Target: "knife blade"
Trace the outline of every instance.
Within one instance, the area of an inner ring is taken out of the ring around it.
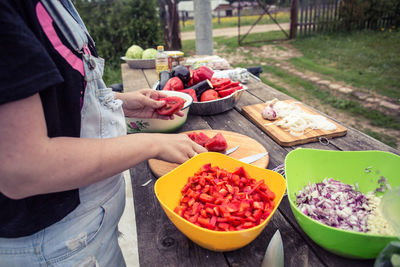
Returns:
[[[241,161],[245,163],[248,163],[249,164],[262,158],[266,156],[267,154],[268,156],[268,152],[263,153],[256,154],[246,157],[239,159],[239,161]]]
[[[268,246],[266,251],[262,262],[261,267],[284,267],[284,252],[282,239],[279,230],[277,230],[271,239]]]
[[[223,154],[228,155],[232,153],[238,149],[239,148],[239,144],[238,146],[236,146],[230,149],[226,150],[227,151]]]

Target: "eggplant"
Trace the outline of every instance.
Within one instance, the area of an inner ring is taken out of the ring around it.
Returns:
[[[159,83],[156,89],[157,90],[163,90],[164,87],[168,81],[171,77],[171,73],[170,75],[169,71],[161,71],[159,74]]]
[[[200,99],[203,92],[209,89],[213,88],[211,83],[208,79],[203,81],[202,81],[188,88],[194,89],[196,93],[197,98]]]
[[[188,82],[189,82],[191,77],[190,76],[190,72],[188,68],[182,65],[178,65],[173,68],[171,73],[172,77],[177,77],[181,79],[185,86]]]

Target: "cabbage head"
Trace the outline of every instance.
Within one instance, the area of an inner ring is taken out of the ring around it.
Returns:
[[[142,59],[155,59],[157,55],[157,50],[153,48],[149,48],[145,50],[144,50],[142,55]]]
[[[129,47],[126,53],[126,58],[135,59],[140,59],[142,58],[143,50],[140,46],[135,45],[131,45],[133,46]]]

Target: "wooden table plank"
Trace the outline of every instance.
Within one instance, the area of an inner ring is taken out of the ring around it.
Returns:
[[[143,69],[144,75],[148,83],[150,88],[151,88],[155,85],[158,80],[158,77],[154,69],[145,69],[144,71]]]
[[[128,64],[124,63],[125,64],[121,64],[121,69],[122,77],[124,92],[135,91],[144,88],[148,88],[149,86],[145,76],[144,77],[143,70],[141,69],[133,69],[129,68]]]

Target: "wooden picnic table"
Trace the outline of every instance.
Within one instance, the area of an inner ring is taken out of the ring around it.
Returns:
[[[263,232],[252,242],[239,250],[228,252],[214,252],[203,248],[194,243],[179,231],[167,217],[159,204],[154,192],[154,184],[156,180],[146,161],[130,169],[133,190],[140,266],[146,267],[155,266],[215,266],[219,267],[228,266],[260,266],[266,249],[274,233],[279,229],[283,240],[285,266],[373,266],[374,260],[357,260],[341,257],[324,250],[311,240],[302,230],[297,223],[291,210],[287,197],[284,197],[278,209]],[[342,123],[348,130],[346,136],[331,139],[328,145],[316,142],[290,147],[282,147],[244,116],[241,107],[261,103],[274,98],[281,100],[291,99],[290,97],[275,89],[253,79],[247,84],[248,88],[241,97],[235,108],[224,113],[208,116],[189,115],[187,121],[178,132],[203,129],[209,129],[233,131],[250,137],[262,144],[269,152],[270,159],[268,169],[272,169],[283,163],[286,155],[291,151],[299,147],[332,150],[380,150],[400,154],[400,152],[376,140],[349,126]],[[153,86],[158,80],[154,69],[131,69],[125,64],[121,64],[124,92],[132,91]],[[152,183],[146,186],[140,186],[151,179]]]

